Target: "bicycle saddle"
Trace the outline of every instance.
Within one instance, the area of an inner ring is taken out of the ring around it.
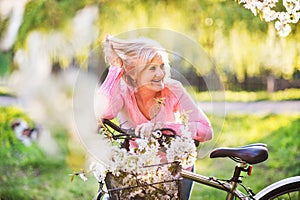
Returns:
[[[265,161],[268,157],[268,155],[267,144],[258,143],[256,144],[252,144],[235,148],[220,147],[213,150],[210,155],[210,158],[224,157],[228,157],[238,162],[245,162],[249,164],[256,164]]]

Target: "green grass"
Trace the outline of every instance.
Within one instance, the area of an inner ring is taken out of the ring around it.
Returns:
[[[225,146],[234,147],[259,142],[268,144],[269,153],[269,157],[267,161],[253,166],[253,175],[247,177],[247,174],[242,174],[246,177],[244,180],[245,185],[251,187],[255,193],[268,185],[283,178],[295,175],[300,175],[300,157],[299,153],[300,149],[300,139],[299,135],[300,131],[300,116],[274,115],[259,116],[253,115],[229,115],[226,118],[221,134],[218,138],[216,147]],[[203,159],[198,159],[196,166],[196,171],[201,174],[208,176],[214,176],[223,179],[227,179],[231,177],[236,162],[226,158],[211,159],[207,157]],[[226,193],[195,183],[193,192],[192,199],[225,199]]]
[[[21,109],[13,107],[0,107],[0,174],[0,199],[56,199],[91,199],[96,194],[97,186],[96,180],[91,176],[86,183],[77,178],[71,183],[69,174],[78,169],[79,165],[74,165],[77,161],[72,163],[72,157],[76,156],[76,151],[70,147],[78,145],[74,144],[69,147],[70,139],[64,129],[58,129],[53,132],[53,135],[57,141],[60,148],[60,155],[55,157],[51,157],[45,154],[37,144],[25,148],[15,137],[10,127],[11,120],[15,118],[23,118],[32,125],[34,124],[27,115],[23,113]],[[219,123],[223,121],[216,116],[211,116],[213,126],[215,130],[221,130],[215,137],[216,144],[215,147],[224,146],[238,146],[258,142],[262,142],[267,144],[269,149],[269,159],[263,163],[254,165],[253,176],[244,178],[244,183],[252,188],[256,192],[269,184],[286,177],[300,174],[300,158],[299,154],[300,148],[300,116],[278,115],[227,115],[224,124]],[[235,164],[232,160],[223,158],[211,160],[207,157],[197,159],[196,170],[197,172],[207,176],[215,176],[221,178],[230,178]],[[192,195],[192,200],[205,199],[224,199],[224,193],[195,183]]]
[[[296,89],[294,88],[292,89],[288,89],[271,93],[269,93],[265,91],[252,92],[242,91],[234,92],[236,91],[216,91],[204,92],[192,93],[195,94],[195,99],[199,101],[220,101],[239,102],[243,102],[264,101],[285,101],[296,100],[300,100],[300,89]]]
[[[0,96],[11,96],[15,97],[16,95],[11,92],[11,90],[6,87],[2,86],[0,86]]]
[[[60,149],[59,155],[54,156],[50,156],[44,153],[38,145],[34,144],[28,147],[24,146],[19,140],[18,141],[10,127],[11,121],[16,118],[21,118],[28,122],[31,125],[35,125],[21,109],[14,107],[0,107],[0,164],[0,199],[11,200],[16,200],[20,199],[25,200],[34,199],[38,200],[49,199],[61,200],[70,199],[92,199],[97,191],[97,184],[96,180],[91,178],[86,182],[81,181],[79,178],[71,182],[69,174],[78,169],[72,166],[76,165],[69,166],[67,160],[70,162],[70,158],[71,152],[67,145],[68,139],[66,131],[59,129],[55,131],[54,136],[58,142]],[[83,162],[81,166],[85,166]]]

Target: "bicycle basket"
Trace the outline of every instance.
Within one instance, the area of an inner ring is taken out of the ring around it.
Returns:
[[[167,163],[156,165],[147,166],[142,168],[139,173],[127,172],[121,172],[117,175],[113,175],[112,173],[107,173],[105,181],[106,185],[109,195],[110,199],[114,200],[133,199],[137,200],[170,199],[182,199],[182,195],[181,186],[182,182],[181,171],[181,167],[180,162],[173,162],[171,163]]]

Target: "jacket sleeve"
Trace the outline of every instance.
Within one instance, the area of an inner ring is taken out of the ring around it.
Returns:
[[[211,124],[209,120],[201,108],[200,108],[196,105],[191,97],[187,92],[180,82],[176,82],[175,85],[173,82],[174,91],[177,100],[177,104],[175,104],[174,112],[176,111],[180,113],[178,114],[186,113],[188,117],[188,121],[189,129],[192,134],[193,139],[203,142],[209,140],[211,140],[213,136],[213,130]],[[173,129],[180,134],[180,128],[181,124],[168,122],[163,126]]]
[[[121,110],[124,104],[124,100],[121,94],[121,85],[120,85],[122,74],[123,73],[122,68],[114,66],[110,66],[109,71],[106,78],[100,87],[100,91],[99,92],[105,96],[107,101],[107,103],[106,108],[102,117],[103,118],[112,119],[116,117],[117,115]]]

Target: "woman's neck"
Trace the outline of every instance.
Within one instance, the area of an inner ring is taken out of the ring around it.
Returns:
[[[146,103],[152,100],[161,96],[161,91],[155,92],[157,91],[150,90],[146,88],[140,88],[136,91],[135,95],[137,99],[143,103]]]
[[[154,113],[151,110],[156,103],[155,98],[161,97],[161,91],[156,92],[152,90],[148,90],[144,88],[145,89],[139,88],[135,94],[137,105],[142,114],[149,120],[150,120],[158,113]]]

